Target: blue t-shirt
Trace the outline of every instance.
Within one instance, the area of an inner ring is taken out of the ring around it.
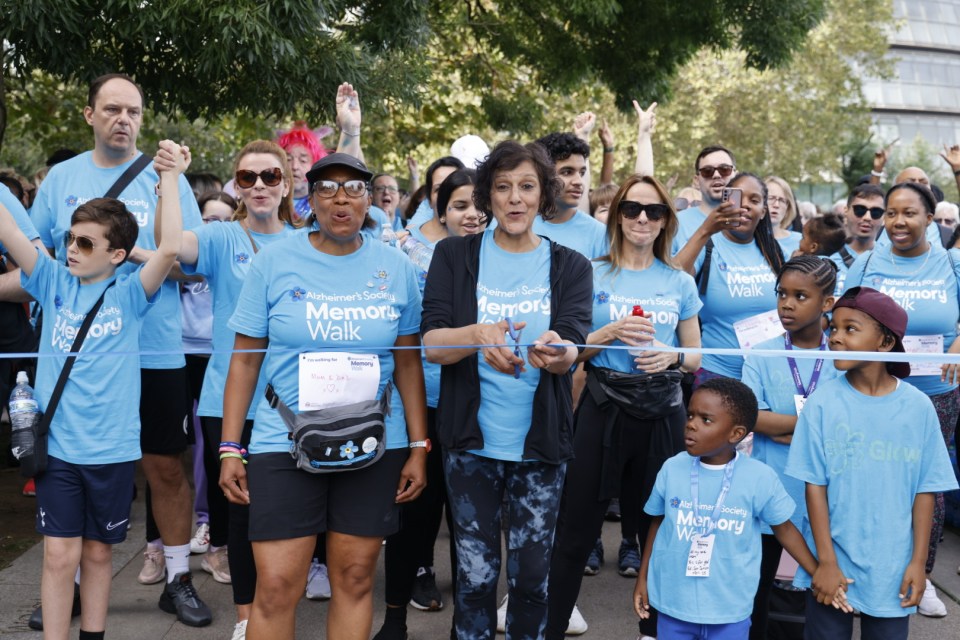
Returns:
[[[846,278],[850,268],[845,264],[842,253],[838,252],[828,257],[837,267],[837,276],[836,281],[835,296],[839,297],[845,289]],[[852,249],[850,245],[846,245],[846,249],[855,260],[861,254]],[[851,262],[851,267],[854,265]]]
[[[424,198],[420,203],[414,214],[408,222],[407,227],[409,229],[418,228],[434,217],[434,213],[430,205],[429,198]]]
[[[755,242],[741,244],[730,241],[721,232],[713,236],[714,247],[711,259],[709,282],[701,314],[703,347],[739,349],[739,344],[733,325],[739,321],[777,308],[775,285],[776,277]],[[738,356],[723,356],[703,354],[701,366],[705,369],[732,378],[740,378],[743,358]],[[695,262],[695,269],[698,273],[704,262],[704,253]]]
[[[138,270],[116,277],[116,285],[110,287],[82,345],[80,354],[96,354],[91,357],[77,357],[50,425],[48,451],[50,455],[74,464],[110,464],[140,459],[140,360],[135,353],[139,352],[142,323],[148,308],[162,296],[160,290],[148,301]],[[21,284],[41,305],[46,313],[39,348],[41,354],[68,354],[84,319],[112,279],[82,286],[66,266],[39,252],[38,260],[29,278],[21,271]],[[45,410],[66,360],[65,356],[39,358],[38,362],[36,396],[41,410]]]
[[[785,259],[789,260],[794,251],[798,250],[802,237],[801,233],[794,231],[788,231],[789,235],[783,238],[777,238],[777,241],[780,245]]]
[[[63,261],[65,257],[63,240],[70,227],[71,215],[78,206],[92,199],[102,197],[135,159],[116,167],[106,168],[97,167],[92,161],[92,152],[88,151],[52,167],[38,190],[31,213],[41,239],[45,246],[54,248],[57,259]],[[141,350],[150,354],[141,356],[140,367],[146,369],[171,369],[186,366],[182,353],[180,299],[177,282],[166,280],[160,288],[165,292],[144,319],[140,344]],[[118,197],[138,221],[139,231],[136,246],[146,250],[157,250],[154,235],[154,219],[157,202],[155,187],[159,179],[152,166],[146,166]],[[187,180],[181,175],[179,181],[180,203],[184,229],[192,229],[202,223],[198,205]],[[116,269],[118,275],[135,272],[137,266],[128,262]]]
[[[779,414],[797,416],[794,395],[798,394],[791,370],[786,357],[763,357],[749,354],[745,359],[741,380],[755,393],[759,409]],[[768,436],[754,431],[752,457],[765,463],[776,471],[784,487],[797,506],[791,519],[799,530],[806,512],[804,483],[784,474],[790,445],[775,442]],[[794,358],[804,389],[808,390],[816,363],[816,359]],[[833,360],[825,359],[822,366],[818,383],[813,393],[819,393],[820,386],[842,374],[835,368]],[[785,337],[781,336],[759,344],[754,348],[766,350],[785,350]],[[794,346],[795,351],[817,351],[799,348]],[[765,527],[762,533],[772,533],[770,529]]]
[[[514,322],[523,321],[528,325],[522,330],[521,343],[531,343],[550,328],[550,259],[549,242],[543,239],[534,250],[523,253],[510,253],[496,245],[493,230],[486,230],[481,245],[476,293],[478,302],[478,323],[494,323],[509,316]],[[481,356],[478,363],[481,398],[478,419],[484,442],[484,448],[471,453],[500,460],[521,461],[524,443],[532,420],[534,394],[542,371],[527,364],[519,379],[492,369]],[[526,349],[521,347],[522,357],[527,360]],[[506,344],[513,344],[508,334]]]
[[[0,205],[3,205],[10,213],[21,232],[31,241],[37,239],[39,235],[25,208],[9,189],[6,185],[0,184]],[[0,242],[0,254],[7,253],[4,245]]]
[[[759,581],[761,556],[761,524],[778,525],[787,522],[795,507],[773,470],[748,456],[737,454],[732,480],[719,519],[712,512],[721,490],[724,467],[700,464],[699,473],[699,514],[694,514],[691,487],[692,456],[682,451],[665,462],[657,476],[653,490],[644,508],[645,512],[653,516],[665,516],[654,542],[648,573],[648,595],[651,604],[660,612],[681,620],[701,624],[729,624],[750,618]],[[686,570],[692,535],[699,532],[694,520],[699,516],[711,516],[716,527],[713,531],[715,538],[709,577],[686,577]]]
[[[433,250],[438,242],[430,242],[417,228],[415,233],[411,233],[411,239],[406,240],[406,245],[400,249],[410,258],[409,248],[415,247],[419,250],[426,249],[429,253],[426,265],[417,265],[411,260],[417,274],[417,282],[422,296],[425,286],[429,261],[432,261]],[[441,364],[430,362],[426,359],[425,350],[420,352],[424,376],[427,406],[434,408],[438,406],[441,374]]]
[[[889,245],[863,254],[851,266],[845,282],[846,289],[861,285],[876,289],[894,299],[908,313],[906,336],[925,336],[942,335],[944,353],[957,337],[957,323],[960,316],[960,300],[957,295],[960,282],[960,251],[952,249],[953,265],[945,250],[938,245],[931,245],[931,249],[923,255],[911,258],[893,256]],[[958,386],[941,381],[939,375],[911,376],[906,380],[930,396],[946,393]]]
[[[908,384],[899,384],[895,391],[879,398],[857,392],[843,376],[824,384],[808,401],[799,419],[790,450],[786,473],[804,482],[826,487],[831,534],[840,571],[856,581],[848,586],[847,601],[858,610],[877,617],[901,617],[915,612],[917,607],[901,608],[898,595],[903,574],[913,551],[912,512],[915,495],[958,489],[933,404],[923,393]],[[801,567],[794,580],[795,587],[809,587],[811,578]],[[801,530],[811,550],[816,549],[808,519]]]
[[[195,265],[182,264],[183,273],[204,275],[213,295],[213,352],[206,369],[197,414],[201,416],[223,417],[223,394],[235,339],[235,332],[226,326],[236,307],[243,283],[249,273],[252,262],[259,254],[255,252],[240,221],[219,223],[205,224],[192,230],[198,241],[198,258]],[[250,232],[259,250],[272,243],[288,236],[297,230],[285,224],[280,232],[273,234]],[[263,397],[266,381],[261,374],[247,417],[253,419],[259,400]]]
[[[567,222],[559,223],[544,220],[540,215],[535,217],[532,228],[535,234],[547,237],[559,244],[578,252],[589,260],[609,254],[609,243],[606,232],[606,227],[588,214],[581,211],[577,211]]]
[[[346,256],[334,256],[317,251],[312,245],[309,233],[296,233],[264,248],[259,252],[244,281],[234,314],[226,326],[233,331],[252,337],[268,337],[270,347],[263,364],[266,379],[273,387],[282,401],[296,414],[299,401],[298,353],[324,348],[347,352],[353,347],[364,347],[359,353],[379,355],[380,369],[379,395],[394,373],[393,347],[398,336],[418,334],[421,312],[421,300],[413,267],[401,252],[378,241],[365,240],[358,250]],[[277,412],[264,402],[259,402],[250,447],[251,453],[287,452],[290,448],[288,430]],[[406,425],[402,411],[394,411],[386,419],[388,449],[407,447]]]
[[[703,223],[707,219],[707,215],[702,212],[698,205],[683,210],[677,213],[678,223],[678,230],[672,241],[672,252],[674,256],[683,248],[692,236]],[[701,251],[698,259],[702,259],[704,254],[704,250]]]
[[[593,262],[593,320],[592,331],[596,331],[613,322],[631,314],[633,305],[639,305],[653,314],[652,321],[657,329],[655,339],[669,346],[679,346],[677,327],[680,321],[694,317],[702,307],[693,278],[685,272],[669,267],[657,258],[649,268],[639,271],[622,269],[614,276],[610,263],[597,261]],[[625,372],[637,372],[634,356],[624,349],[603,349],[590,360],[593,365]],[[615,340],[611,346],[625,346],[623,342]]]

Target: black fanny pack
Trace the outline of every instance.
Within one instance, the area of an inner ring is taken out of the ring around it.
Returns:
[[[681,384],[683,374],[679,369],[653,373],[626,373],[602,367],[590,367],[587,373],[587,386],[595,402],[601,409],[605,409],[610,403],[616,404],[620,410],[635,418],[648,420],[668,416],[684,405]]]
[[[271,386],[267,386],[265,395],[271,407],[277,410],[290,432],[288,436],[292,442],[291,454],[300,469],[312,473],[330,473],[357,470],[369,467],[382,457],[385,447],[386,434],[385,417],[390,414],[390,400],[393,384],[388,382],[380,399],[366,401],[318,410],[295,413],[281,401]]]

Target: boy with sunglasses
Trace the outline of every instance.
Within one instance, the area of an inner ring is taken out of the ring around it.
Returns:
[[[883,227],[884,203],[884,191],[875,184],[862,184],[853,189],[848,196],[844,219],[848,240],[846,246],[828,257],[836,263],[838,270],[835,295],[842,293],[847,273],[850,267],[859,255],[874,248],[878,234]]]
[[[189,163],[188,151],[169,141],[161,142],[179,158],[175,170],[160,172],[160,207],[165,208],[162,242],[144,265],[129,273],[116,273],[129,257],[139,234],[136,219],[121,201],[111,198],[96,198],[76,207],[64,239],[66,264],[39,252],[18,228],[8,210],[0,205],[0,240],[20,266],[22,287],[42,305],[47,315],[38,351],[56,356],[39,359],[36,390],[41,409],[46,408],[84,318],[102,295],[103,303],[88,330],[81,351],[91,357],[78,357],[63,389],[61,402],[49,426],[48,467],[37,479],[37,531],[44,535],[44,558],[41,591],[45,637],[66,639],[69,629],[76,570],[82,565],[80,592],[84,607],[80,639],[103,639],[112,573],[111,546],[125,540],[132,496],[135,461],[141,457],[139,434],[140,360],[134,356],[108,357],[111,352],[134,354],[141,350],[140,331],[144,315],[159,298],[159,291],[178,254],[182,224],[178,179]]]

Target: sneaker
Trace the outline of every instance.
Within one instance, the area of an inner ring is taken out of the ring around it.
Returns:
[[[194,535],[190,542],[190,548],[191,554],[204,554],[208,552],[210,544],[209,526],[207,523],[203,523],[198,526]]]
[[[144,553],[144,565],[137,578],[138,582],[146,585],[155,584],[161,581],[165,578],[165,559],[162,547],[160,548],[153,548],[148,545]]]
[[[43,627],[42,606],[38,606],[31,615],[28,621],[28,628],[38,631],[42,631]],[[75,583],[74,593],[71,614],[72,619],[81,615],[81,604],[79,586]]]
[[[312,600],[328,600],[331,596],[331,591],[328,573],[328,569],[326,565],[313,560],[309,569],[308,580],[306,587],[306,598]]]
[[[642,634],[638,636],[637,640],[656,640],[656,637],[648,636]]]
[[[641,562],[638,543],[631,542],[626,539],[623,539],[620,546],[619,553],[618,573],[622,576],[627,577],[634,577],[638,576]]]
[[[373,638],[372,640],[408,640],[407,626],[398,620],[385,619],[381,628]]]
[[[242,620],[235,625],[231,640],[245,640],[246,634],[246,629],[248,620]]]
[[[927,579],[925,589],[919,603],[917,612],[921,615],[928,617],[939,618],[944,617],[948,614],[945,604],[941,601],[937,595],[936,589],[929,579]]]
[[[506,629],[506,619],[508,604],[508,595],[505,595],[501,601],[501,603],[497,610],[497,633],[505,633]]]
[[[619,499],[614,498],[610,501],[604,517],[605,521],[618,522],[621,520],[621,515]]]
[[[26,481],[23,487],[22,491],[22,495],[28,497],[36,497],[36,490],[35,481],[32,477]]]
[[[597,575],[604,560],[604,552],[602,543],[602,539],[598,538],[595,545],[588,558],[584,570],[584,575],[590,576]]]
[[[440,611],[443,607],[442,597],[436,585],[435,574],[431,568],[420,567],[414,581],[410,603],[411,605],[420,610],[427,611]]]
[[[205,553],[201,561],[201,569],[211,574],[216,582],[223,584],[231,584],[231,576],[228,558],[228,548],[225,546]]]
[[[187,626],[200,627],[209,625],[212,621],[212,613],[205,603],[200,599],[192,582],[192,575],[189,571],[175,575],[173,582],[166,583],[158,604],[159,608],[168,613],[176,614],[178,620]]]
[[[565,634],[568,635],[582,635],[587,631],[588,626],[577,605],[575,605],[572,611]]]

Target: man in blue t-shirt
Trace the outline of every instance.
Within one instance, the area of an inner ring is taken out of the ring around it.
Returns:
[[[835,294],[839,295],[844,291],[847,272],[858,256],[874,248],[878,234],[883,227],[884,199],[884,192],[879,186],[869,183],[856,186],[848,195],[844,218],[848,241],[846,245],[829,258],[836,264],[838,271]]]
[[[163,546],[162,556],[156,548],[148,558],[150,565],[145,583],[159,582],[167,573],[167,591],[176,592],[174,612],[183,623],[199,626],[211,623],[210,611],[195,593],[188,570],[193,518],[191,492],[179,457],[188,447],[186,427],[189,414],[186,368],[182,352],[180,301],[177,282],[167,279],[160,288],[164,293],[143,319],[140,337],[140,388],[147,390],[140,397],[140,440],[144,470],[152,495],[153,513]],[[61,261],[66,254],[63,240],[70,227],[71,215],[79,205],[104,195],[138,158],[137,139],[143,116],[143,93],[139,86],[124,74],[107,74],[92,81],[83,114],[94,135],[94,148],[53,167],[38,191],[31,213],[43,244]],[[157,205],[158,174],[149,166],[140,171],[117,196],[136,219],[140,230],[128,263],[117,269],[120,275],[134,271],[137,265],[146,262],[156,249],[153,218]],[[179,176],[179,197],[184,229],[191,229],[202,224],[197,203],[184,176]],[[115,388],[111,393],[124,393],[125,389]]]
[[[672,245],[672,252],[675,256],[683,247],[698,228],[706,221],[708,214],[721,204],[722,191],[737,173],[733,152],[721,145],[713,145],[703,148],[696,158],[694,180],[702,196],[699,204],[680,211],[677,215],[679,226]]]

